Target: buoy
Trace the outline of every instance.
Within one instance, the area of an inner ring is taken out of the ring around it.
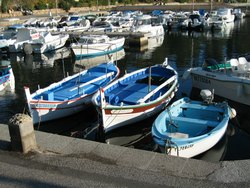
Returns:
[[[232,119],[236,117],[237,113],[235,109],[230,107],[230,119]]]

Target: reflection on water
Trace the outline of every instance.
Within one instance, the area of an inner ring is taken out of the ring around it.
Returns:
[[[96,66],[103,63],[108,62],[113,60],[115,62],[119,60],[120,60],[125,57],[125,51],[122,47],[122,49],[116,52],[108,54],[98,56],[82,58],[80,59],[76,59],[75,61],[74,72],[78,72],[84,70],[84,69],[88,69],[92,67]]]
[[[249,30],[250,24],[250,19],[246,19],[235,22],[234,26],[227,31],[216,31],[212,33],[208,31],[200,32],[170,32],[159,38],[152,38],[144,49],[126,48],[117,55],[117,64],[121,71],[121,75],[147,66],[162,63],[167,56],[168,62],[175,67],[180,77],[187,68],[201,65],[206,58],[211,57],[219,61],[250,52],[250,45],[246,41],[250,40]],[[104,59],[83,59],[76,62],[70,50],[62,52],[58,52],[40,55],[34,55],[12,54],[8,57],[11,63],[15,77],[15,93],[7,93],[1,94],[0,101],[0,106],[1,110],[0,115],[1,123],[6,123],[10,117],[16,113],[20,113],[27,112],[26,102],[23,87],[28,85],[33,93],[39,87],[43,88],[62,79],[67,75],[71,75],[79,71],[78,68],[86,68],[102,61]],[[159,152],[152,139],[151,134],[151,127],[154,117],[138,123],[122,127],[107,134],[103,135],[100,128],[97,114],[94,108],[69,117],[39,125],[35,129],[52,133],[108,143],[118,145],[151,151]],[[237,110],[237,119],[231,121],[227,133],[219,143],[209,151],[196,158],[212,161],[227,160],[250,159],[249,144],[250,138],[248,132],[250,133],[250,118],[248,114],[249,108],[229,101],[230,106]],[[194,99],[199,99],[199,91],[195,92],[187,79],[184,83],[180,78],[179,81],[180,86],[174,101],[184,96],[190,96]],[[215,100],[219,100],[216,96]]]

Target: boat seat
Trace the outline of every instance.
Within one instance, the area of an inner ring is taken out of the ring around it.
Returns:
[[[185,117],[172,117],[172,121],[181,122],[179,121],[186,122],[187,122],[195,124],[201,124],[213,127],[217,126],[219,122],[215,121],[207,120],[197,119]]]
[[[182,104],[181,107],[183,109],[195,109],[202,110],[215,111],[222,112],[223,114],[223,109],[218,108],[214,106],[206,106],[198,104],[194,104],[184,103],[186,104]]]
[[[168,133],[168,136],[172,138],[189,138],[189,134],[177,132],[172,132],[174,133]]]

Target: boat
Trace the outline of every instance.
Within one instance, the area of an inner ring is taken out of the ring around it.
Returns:
[[[153,17],[149,15],[141,15],[136,17],[135,16],[133,26],[131,28],[131,32],[140,32],[145,34],[149,34],[146,36],[150,37],[154,37],[162,35],[164,35],[164,30],[163,26],[159,23],[153,23],[152,21]]]
[[[20,24],[16,24],[8,26],[5,30],[0,33],[0,49],[1,49],[5,48],[8,49],[9,45],[13,44],[16,40],[16,35],[18,31],[18,29],[23,28],[24,28],[24,25]]]
[[[118,51],[119,50],[124,47],[125,38],[123,37],[110,37],[106,35],[84,35],[80,37],[80,38],[76,43],[72,43],[71,46],[72,50],[74,54],[77,59],[81,59],[82,57],[95,56],[107,54]]]
[[[178,88],[178,77],[177,73],[171,66],[167,65],[167,58],[162,65],[156,65],[140,69],[127,74],[113,82],[107,86],[103,88],[93,96],[92,100],[102,118],[102,125],[104,133],[106,133],[116,128],[137,122],[154,115],[161,111],[170,101],[174,96]]]
[[[239,20],[245,18],[246,14],[247,13],[243,12],[241,8],[235,8],[233,9],[233,13],[235,16],[236,21],[238,18]]]
[[[0,91],[2,91],[8,89],[10,91],[14,91],[15,87],[15,80],[12,68],[10,62],[11,61],[5,60],[1,60],[0,63]]]
[[[117,66],[112,62],[108,62],[78,73],[67,77],[60,81],[52,84],[45,88],[39,89],[32,94],[30,94],[30,88],[25,86],[24,88],[29,109],[29,111],[33,119],[33,123],[35,124],[53,120],[65,117],[71,115],[87,108],[91,103],[91,99],[93,94],[101,87],[105,86],[118,77],[120,72]]]
[[[34,40],[24,47],[24,51],[26,54],[35,53],[43,53],[53,51],[62,48],[66,43],[69,37],[69,35],[67,34],[61,34],[51,35],[51,33],[50,32],[46,32],[39,36],[39,38]]]
[[[34,28],[20,28],[17,33],[16,40],[14,43],[9,45],[9,52],[17,53],[18,52],[22,52],[24,48],[25,45],[32,42],[32,41],[40,38],[41,33],[40,33]]]
[[[201,67],[195,67],[187,69],[183,75],[183,80],[187,79],[191,76],[193,88],[214,90],[215,95],[246,105],[250,106],[250,63],[247,59],[243,56],[238,58],[233,58],[227,61],[220,63],[213,59],[206,59]]]
[[[219,8],[218,10],[212,11],[204,23],[204,28],[214,30],[220,29],[219,30],[226,28],[229,23],[233,23],[235,20],[235,14],[233,14],[233,9],[231,8]]]
[[[185,20],[181,23],[182,29],[184,29],[198,31],[202,31],[204,26],[204,21],[203,16],[200,15],[199,12],[194,11],[194,12],[189,15],[188,17],[189,18]]]
[[[152,126],[152,136],[154,141],[159,147],[161,151],[169,155],[187,158],[191,158],[203,153],[211,148],[216,145],[225,133],[230,119],[236,116],[236,111],[229,106],[226,102],[217,103],[213,102],[213,93],[209,90],[202,90],[201,95],[204,101],[198,101],[192,100],[187,97],[182,98],[178,100],[173,103],[162,112],[159,115],[155,120]]]

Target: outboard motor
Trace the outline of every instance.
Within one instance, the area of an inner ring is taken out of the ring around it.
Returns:
[[[214,98],[214,93],[207,89],[203,90],[201,90],[200,94],[204,102],[208,104],[212,103],[212,102]]]

